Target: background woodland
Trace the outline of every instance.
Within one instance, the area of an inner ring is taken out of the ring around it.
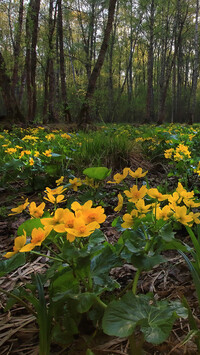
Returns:
[[[199,66],[199,0],[87,0],[18,0],[0,0],[0,116],[6,116],[11,122],[38,123],[48,123],[62,121],[68,123],[78,122],[79,124],[97,121],[106,122],[151,123],[175,122],[188,123],[198,122],[200,106]]]

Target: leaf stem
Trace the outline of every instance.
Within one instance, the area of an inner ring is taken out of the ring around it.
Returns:
[[[20,303],[32,314],[37,318],[37,314],[36,311],[35,313],[33,309],[28,306],[26,302],[25,302],[19,297],[12,293],[7,291],[0,287],[0,292],[4,293],[5,294],[10,297],[14,298],[15,299]]]

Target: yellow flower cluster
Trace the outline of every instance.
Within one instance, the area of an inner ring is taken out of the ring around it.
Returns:
[[[172,148],[165,150],[164,155],[166,159],[172,159],[172,154],[175,161],[178,161],[186,159],[191,158],[191,153],[188,148],[188,147],[183,144],[179,144],[176,148],[177,149]]]
[[[136,179],[144,177],[148,172],[149,171],[143,172],[142,173],[142,168],[138,168],[135,172],[131,170],[132,169],[126,167],[126,168],[123,169],[123,173],[121,174],[118,173],[113,176],[114,181],[109,181],[106,183],[111,183],[118,184],[122,182],[128,175],[128,174],[132,177]]]
[[[179,182],[176,191],[172,194],[163,194],[156,188],[152,188],[148,189],[145,184],[140,188],[136,185],[134,185],[128,190],[123,191],[128,199],[128,201],[134,204],[134,208],[130,213],[123,215],[123,219],[122,228],[129,228],[133,227],[135,218],[140,218],[140,219],[145,217],[147,213],[152,213],[155,220],[164,219],[162,220],[167,220],[173,217],[173,219],[187,226],[191,226],[193,223],[200,224],[200,213],[195,213],[191,211],[191,208],[196,208],[200,206],[200,202],[195,202],[194,197],[194,191],[188,192]],[[118,196],[118,204],[114,210],[119,212],[123,207],[123,201],[124,199],[121,193]],[[168,204],[162,207],[160,203],[164,201],[168,201]],[[145,199],[149,201],[149,198],[152,198],[152,202],[148,204],[145,203]]]
[[[56,209],[52,217],[46,218],[42,218],[41,221],[44,227],[42,228],[34,228],[31,233],[31,238],[27,239],[26,233],[23,229],[23,235],[15,238],[13,251],[5,254],[4,257],[9,258],[19,252],[28,252],[34,249],[36,246],[40,246],[53,229],[57,233],[64,234],[69,241],[73,242],[76,237],[87,237],[93,233],[96,229],[100,228],[100,224],[105,221],[106,217],[104,213],[104,209],[100,206],[92,209],[92,201],[90,200],[83,205],[81,205],[76,201],[72,203],[71,208],[72,211],[66,208],[65,209],[61,208]],[[44,212],[45,204],[43,201],[38,207],[35,202],[31,202],[30,206],[27,198],[24,204],[12,209],[13,214],[21,213],[29,205],[29,212],[32,218],[41,218]],[[53,190],[46,188],[49,199],[56,198],[54,195],[63,196],[58,194],[64,191],[63,187],[60,186]],[[26,242],[30,239],[30,242]]]
[[[49,218],[43,218],[41,221],[44,226],[49,227],[58,233],[66,233],[67,240],[73,242],[76,237],[86,237],[93,233],[95,229],[100,228],[100,223],[104,223],[106,216],[104,213],[104,209],[100,206],[92,209],[92,201],[90,200],[83,205],[81,205],[77,202],[72,203],[71,208],[72,212],[68,209],[58,208],[55,212],[54,216]]]

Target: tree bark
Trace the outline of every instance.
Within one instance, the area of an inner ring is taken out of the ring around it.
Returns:
[[[58,25],[58,37],[59,41],[60,59],[60,68],[61,88],[61,94],[63,110],[64,118],[65,122],[71,122],[71,117],[70,112],[68,107],[67,96],[66,82],[65,65],[64,51],[63,36],[63,25],[62,6],[62,2],[63,1],[59,0],[57,1],[58,7],[58,19],[57,17]]]
[[[197,84],[199,73],[199,51],[198,42],[199,38],[198,31],[199,5],[199,0],[196,0],[196,12],[195,27],[194,44],[195,56],[194,61],[194,65],[192,81],[192,95],[191,99],[192,101],[191,108],[189,116],[189,124],[193,124],[194,123],[196,104],[196,98]]]
[[[150,9],[149,30],[149,42],[148,53],[147,74],[147,92],[146,113],[146,121],[149,123],[154,120],[154,103],[153,82],[153,75],[154,55],[153,49],[154,41],[154,21],[155,11],[154,0],[152,0],[151,3]]]
[[[28,7],[27,17],[26,24],[26,80],[27,90],[28,108],[27,121],[33,122],[35,117],[37,101],[36,100],[36,60],[37,56],[36,51],[37,40],[38,30],[38,18],[40,7],[40,0],[30,0]]]
[[[2,90],[2,94],[6,110],[6,116],[8,119],[9,123],[11,122],[12,123],[25,122],[25,119],[20,110],[18,106],[17,102],[12,85],[10,79],[6,73],[6,65],[3,57],[0,51],[0,86]]]
[[[22,33],[23,15],[23,0],[20,0],[19,8],[18,19],[17,30],[15,38],[13,45],[14,63],[13,71],[12,82],[14,93],[15,91],[15,89],[18,83],[19,77],[18,73],[19,67],[19,57],[21,49],[21,37]]]
[[[100,50],[99,55],[92,72],[90,76],[86,94],[84,103],[79,114],[78,121],[79,126],[84,126],[88,124],[92,121],[90,114],[90,102],[94,93],[96,85],[96,83],[100,73],[105,57],[106,52],[108,47],[109,39],[112,28],[112,26],[114,18],[115,7],[117,0],[110,0],[109,3],[108,18],[103,41]]]
[[[44,92],[44,102],[43,111],[44,121],[47,122],[54,122],[55,120],[55,82],[54,64],[53,55],[53,36],[55,28],[56,16],[56,11],[57,3],[55,7],[54,18],[53,17],[53,10],[54,0],[50,0],[49,5],[49,19],[48,26],[49,24],[48,33],[48,43],[47,56],[45,73]]]

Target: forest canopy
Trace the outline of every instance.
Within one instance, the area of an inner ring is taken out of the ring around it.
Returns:
[[[197,122],[200,109],[199,66],[199,0],[104,0],[48,0],[1,0],[0,8],[0,116],[6,116],[11,122],[44,123],[61,121],[68,122],[92,122],[90,121],[143,123],[154,122]]]

